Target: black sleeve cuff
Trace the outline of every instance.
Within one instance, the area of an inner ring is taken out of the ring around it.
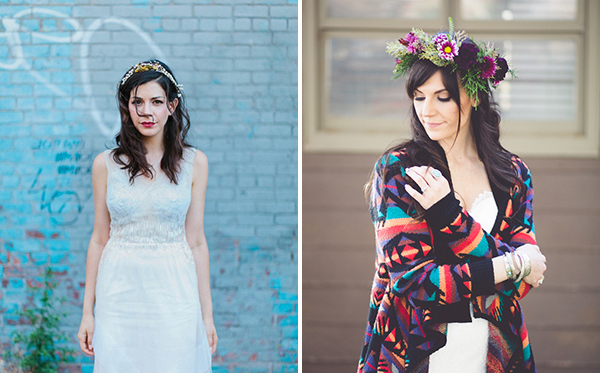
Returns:
[[[468,264],[471,273],[472,289],[472,296],[490,295],[495,293],[495,282],[492,261],[492,259],[485,259],[474,261]]]
[[[458,215],[462,209],[459,202],[451,191],[446,196],[429,208],[425,213],[425,219],[430,227],[433,229],[438,230],[451,224]]]

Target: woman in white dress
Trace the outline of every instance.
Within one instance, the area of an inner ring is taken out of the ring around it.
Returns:
[[[100,153],[93,162],[94,226],[88,250],[83,314],[78,337],[82,352],[95,356],[94,373],[142,373],[202,373],[211,371],[211,355],[217,347],[217,334],[214,326],[209,278],[209,254],[203,227],[205,196],[208,174],[208,161],[203,153],[190,147],[185,140],[190,124],[181,89],[168,66],[158,60],[139,62],[125,74],[117,87],[122,126],[116,138],[117,148]]]
[[[358,372],[443,373],[536,372],[535,363],[519,299],[543,283],[546,259],[537,246],[533,221],[533,189],[529,170],[522,160],[502,147],[499,140],[500,114],[491,94],[491,88],[501,82],[510,70],[507,62],[492,46],[473,41],[462,31],[454,31],[451,21],[449,31],[430,35],[419,29],[414,29],[403,38],[388,44],[388,52],[396,58],[395,77],[406,75],[406,91],[412,102],[410,118],[412,138],[386,151],[375,166],[372,180],[368,185],[372,220],[375,228],[377,255],[368,322]]]

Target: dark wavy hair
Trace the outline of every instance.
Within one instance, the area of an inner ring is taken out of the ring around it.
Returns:
[[[505,192],[511,192],[514,185],[517,185],[518,199],[524,189],[523,183],[519,177],[511,159],[513,155],[502,146],[499,141],[500,133],[499,127],[501,119],[497,104],[494,100],[491,93],[480,91],[478,95],[478,104],[476,108],[471,108],[471,128],[479,158],[484,164],[491,185]],[[407,157],[402,167],[427,165],[440,170],[449,183],[452,191],[454,191],[451,175],[444,150],[437,142],[430,139],[419,119],[413,104],[411,104],[410,126],[412,135],[412,139],[390,148],[381,157],[387,157],[393,152],[405,149]],[[440,70],[443,83],[451,98],[455,102],[459,109],[457,137],[460,130],[461,114],[460,86],[459,81],[460,76],[449,67],[439,67],[427,60],[417,60],[408,72],[406,79],[406,90],[409,98],[413,100],[416,89],[423,85],[431,76]],[[416,219],[423,219],[425,211],[419,203],[413,200]],[[369,198],[372,186],[372,177],[365,187],[366,197]],[[407,177],[407,182],[417,190],[419,189],[414,181]]]
[[[177,184],[179,171],[184,148],[190,146],[185,140],[190,127],[190,119],[185,104],[183,94],[178,97],[179,90],[169,78],[160,72],[150,70],[135,73],[129,77],[123,85],[119,84],[117,93],[121,122],[121,130],[116,136],[117,147],[113,153],[113,159],[128,172],[130,181],[133,185],[135,177],[142,175],[151,178],[155,177],[155,169],[148,163],[145,155],[147,151],[142,142],[142,136],[135,127],[129,113],[129,102],[131,91],[135,92],[140,85],[150,82],[157,82],[165,92],[167,100],[166,105],[178,99],[178,104],[165,123],[163,142],[165,151],[160,163],[160,166],[172,183]],[[150,63],[158,63],[174,77],[173,73],[165,63],[157,60],[144,61]]]

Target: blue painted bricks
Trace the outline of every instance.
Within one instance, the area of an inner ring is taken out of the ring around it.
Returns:
[[[114,144],[113,138],[120,125],[115,98],[115,84],[133,63],[156,57],[168,63],[183,87],[192,121],[189,141],[207,154],[211,166],[204,221],[210,250],[214,315],[220,339],[214,359],[214,372],[297,372],[298,352],[297,231],[297,73],[297,1],[279,0],[89,0],[37,0],[33,2],[2,2],[0,30],[0,351],[9,347],[11,332],[27,329],[16,312],[29,304],[27,283],[39,278],[46,266],[55,268],[60,285],[57,292],[68,300],[59,308],[68,314],[61,328],[72,337],[72,347],[77,348],[75,336],[79,325],[85,280],[85,258],[93,223],[93,199],[91,185],[91,166],[95,155]],[[93,360],[80,354],[68,371],[92,372]]]

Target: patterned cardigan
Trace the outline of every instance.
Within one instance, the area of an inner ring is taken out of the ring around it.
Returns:
[[[533,191],[529,169],[522,160],[513,155],[512,160],[515,171],[524,184],[525,191],[518,201],[516,196],[517,186],[509,193],[491,187],[499,212],[493,228],[489,234],[461,207],[452,192],[426,211],[424,222],[412,218],[411,197],[404,191],[406,150],[390,152],[376,163],[370,208],[375,229],[377,250],[376,269],[370,302],[370,309],[365,339],[358,368],[358,373],[375,372],[428,373],[429,356],[446,344],[446,327],[448,322],[471,321],[469,302],[473,305],[473,315],[490,321],[487,362],[487,372],[536,372],[528,335],[520,306],[517,300],[525,296],[531,287],[523,281],[516,283],[508,280],[495,286],[491,258],[513,251],[522,244],[536,244],[532,213]]]

